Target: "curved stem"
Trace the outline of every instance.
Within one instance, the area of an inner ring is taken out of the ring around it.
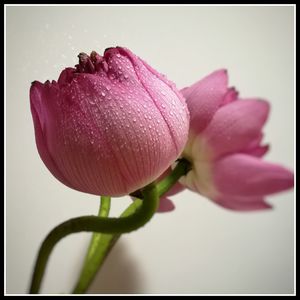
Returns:
[[[105,259],[114,245],[117,241],[121,234],[101,234],[101,240],[98,241],[97,249],[94,253],[93,257],[90,257],[89,261],[85,263],[78,280],[72,294],[81,294],[85,293],[90,284],[94,278],[98,270],[104,262]],[[133,203],[122,213],[120,217],[126,217],[132,214],[134,214],[137,209],[141,206],[143,201],[139,199],[135,199]]]
[[[116,234],[127,233],[137,229],[144,225],[149,221],[156,211],[159,203],[159,199],[156,185],[152,182],[142,190],[144,198],[141,205],[134,214],[121,218],[106,218],[95,216],[85,216],[71,219],[62,223],[53,229],[48,235],[42,244],[37,259],[30,289],[30,293],[38,293],[47,262],[52,250],[58,241],[70,234],[85,231],[99,232],[103,233]]]
[[[179,179],[181,177],[185,175],[191,170],[192,166],[190,162],[186,159],[182,158],[177,160],[178,162],[174,169],[173,169],[171,173],[158,183],[157,186],[159,197],[160,197],[169,191],[173,186]]]
[[[93,233],[84,262],[83,267],[81,274],[80,280],[78,280],[78,284],[76,288],[81,294],[82,287],[89,285],[91,274],[94,274],[97,270],[98,262],[102,257],[105,253],[102,252],[100,245],[103,245],[107,239],[111,235],[100,233]],[[101,200],[98,215],[100,217],[108,217],[109,214],[111,198],[105,196],[101,196]]]
[[[114,245],[117,241],[121,234],[101,234],[101,239],[98,240],[98,244],[96,249],[94,252],[93,256],[90,256],[90,260],[85,262],[75,287],[72,293],[75,294],[81,294],[85,293],[100,267],[101,267],[105,259]],[[157,182],[157,187],[159,196],[163,195],[170,190],[180,177],[186,175],[191,168],[191,164],[188,160],[184,159],[179,159],[178,163],[172,172],[168,176],[158,183]],[[141,206],[143,201],[136,199],[121,215],[120,217],[125,217],[131,214]],[[142,193],[138,191],[130,195],[141,198],[143,197]],[[88,256],[90,252],[90,248],[88,254]]]

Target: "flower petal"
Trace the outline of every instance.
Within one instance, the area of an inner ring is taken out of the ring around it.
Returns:
[[[149,111],[148,118],[152,118],[151,113],[155,108],[160,113],[164,120],[164,123],[168,126],[170,135],[173,137],[174,145],[178,157],[182,151],[188,135],[189,125],[189,112],[186,105],[185,100],[176,88],[174,83],[168,80],[142,60],[135,55],[128,49],[117,47],[117,48],[121,55],[129,59],[132,64],[138,80],[148,94],[149,98],[152,99],[152,107]]]
[[[163,197],[160,199],[159,206],[157,212],[161,212],[160,213],[173,211],[175,208],[175,206],[171,200],[165,197]]]
[[[264,145],[260,146],[260,145],[255,147],[249,148],[241,152],[243,153],[258,157],[263,157],[269,150],[270,146],[267,144],[268,145]]]
[[[218,197],[213,201],[217,204],[223,207],[231,210],[242,211],[253,211],[271,209],[272,207],[270,204],[266,203],[262,197],[247,197],[227,195],[223,195]]]
[[[238,100],[240,101],[235,101],[223,106],[216,112],[211,121],[202,134],[209,147],[208,151],[212,151],[212,156],[215,158],[230,153],[236,152],[241,150],[248,146],[252,141],[257,139],[266,120],[269,112],[269,105],[266,101],[260,100]]]
[[[258,158],[244,154],[234,154],[225,157],[217,161],[214,166],[213,173],[213,181],[216,188],[221,194],[247,196],[261,196],[276,193],[293,187],[294,183],[294,176],[291,171],[279,165],[265,162]]]
[[[70,83],[74,77],[74,74],[76,70],[77,69],[73,68],[67,67],[69,68],[65,68],[61,73],[58,80],[58,84],[63,85]]]
[[[234,101],[238,99],[238,94],[239,94],[237,90],[233,87],[232,87],[228,89],[226,94],[225,95],[221,104],[221,106],[223,106]]]
[[[205,128],[212,118],[215,113],[222,102],[225,95],[227,91],[227,86],[228,78],[226,70],[222,69],[214,72],[203,79],[197,82],[190,87],[181,90],[181,92],[186,99],[189,111],[190,111],[190,125],[192,129],[196,134],[201,132]]]
[[[38,151],[41,158],[46,166],[49,170],[56,178],[67,186],[72,187],[70,183],[64,176],[59,169],[50,154],[47,145],[46,137],[45,136],[46,132],[43,132],[43,127],[45,127],[45,118],[41,103],[43,96],[42,97],[44,86],[38,82],[34,82],[30,89],[30,103],[33,120],[35,132],[35,137]]]

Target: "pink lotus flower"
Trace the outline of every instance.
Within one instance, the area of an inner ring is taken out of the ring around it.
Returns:
[[[103,57],[93,51],[90,56],[83,53],[79,55],[80,63],[74,68],[66,68],[60,75],[58,81],[47,82],[43,84],[37,81],[33,82],[30,91],[30,101],[35,130],[36,142],[39,153],[43,161],[52,174],[64,184],[74,189],[91,194],[118,196],[128,194],[146,185],[155,179],[169,167],[181,153],[187,140],[189,121],[189,114],[184,99],[172,83],[127,49],[118,47],[106,49]]]
[[[269,111],[269,105],[266,101],[258,99],[239,99],[237,91],[233,88],[228,88],[228,79],[226,70],[219,70],[181,91],[186,99],[190,114],[190,129],[188,141],[182,155],[193,163],[193,168],[188,174],[180,179],[180,183],[166,196],[169,196],[182,190],[186,187],[207,197],[223,207],[235,210],[254,210],[271,208],[269,204],[264,201],[264,196],[279,192],[293,187],[293,173],[288,169],[278,165],[263,161],[262,157],[268,150],[268,145],[260,145],[263,137],[262,128],[267,119]],[[167,198],[161,201],[160,211],[166,211],[174,209],[172,202]]]

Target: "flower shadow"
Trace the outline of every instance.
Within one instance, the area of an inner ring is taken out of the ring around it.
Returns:
[[[134,258],[129,254],[124,241],[119,240],[114,247],[104,263],[102,267],[98,272],[95,277],[86,294],[135,294],[142,293],[143,288],[142,275],[138,265]]]

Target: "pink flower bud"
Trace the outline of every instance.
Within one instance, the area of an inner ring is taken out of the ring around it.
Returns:
[[[184,99],[173,84],[126,48],[117,47],[106,49],[102,57],[94,51],[90,56],[83,53],[79,54],[79,64],[74,68],[67,68],[63,70],[57,82],[33,82],[30,91],[30,101],[35,130],[36,144],[42,160],[53,175],[64,184],[74,189],[84,192],[99,195],[121,196],[132,192],[146,185],[160,176],[181,153],[187,140],[189,125],[189,113]]]

